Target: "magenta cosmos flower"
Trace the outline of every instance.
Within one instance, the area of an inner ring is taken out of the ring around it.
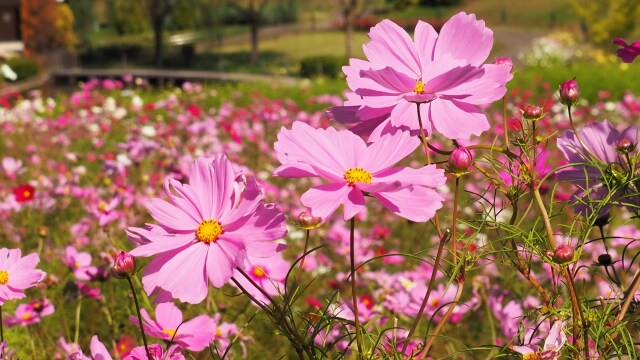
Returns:
[[[147,266],[143,279],[145,290],[150,294],[162,289],[184,302],[199,303],[207,296],[209,282],[216,287],[222,287],[231,277],[236,267],[243,267],[246,254],[256,257],[269,257],[276,253],[279,246],[274,240],[280,239],[286,234],[285,217],[273,204],[264,204],[262,191],[253,178],[245,183],[239,180],[229,160],[223,154],[212,158],[200,158],[195,161],[190,172],[188,185],[169,178],[165,180],[164,188],[169,201],[156,198],[149,201],[147,207],[152,217],[158,222],[158,226],[152,227],[148,230],[143,228],[129,228],[135,240],[145,242],[130,252],[134,256],[156,256]]]
[[[419,169],[392,166],[412,152],[419,144],[419,140],[405,131],[398,131],[394,134],[385,134],[374,144],[367,146],[364,140],[350,131],[338,131],[333,128],[315,129],[303,122],[294,122],[291,131],[283,127],[274,146],[278,158],[282,165],[273,173],[280,177],[318,177],[328,180],[328,184],[315,186],[302,195],[301,200],[304,205],[311,209],[312,215],[325,218],[331,215],[340,205],[344,206],[344,219],[348,220],[365,209],[365,193],[377,198],[385,207],[400,216],[416,222],[424,222],[431,218],[442,205],[443,198],[435,189],[445,183],[444,169],[437,169],[435,165],[425,166]]]
[[[563,331],[565,325],[565,321],[556,321],[550,330],[541,350],[537,351],[527,346],[514,346],[513,350],[521,354],[524,360],[534,360],[538,359],[545,360],[555,360],[560,359],[561,350],[566,341],[566,336]]]
[[[164,340],[171,341],[180,345],[189,350],[198,352],[206,348],[216,335],[216,321],[212,318],[206,315],[201,315],[187,321],[183,321],[182,313],[178,307],[170,302],[158,304],[155,310],[156,321],[152,320],[145,309],[141,309],[141,313],[143,320],[143,327],[148,335]],[[138,318],[132,315],[129,320],[136,325],[138,324]]]
[[[625,154],[625,150],[630,160],[637,156],[637,144],[640,136],[639,129],[635,126],[631,126],[620,132],[606,120],[602,122],[589,124],[577,132],[587,149],[583,147],[575,133],[571,131],[567,131],[557,139],[557,146],[568,162],[575,165],[558,172],[558,179],[571,181],[579,188],[572,196],[576,211],[580,213],[589,214],[592,207],[607,196],[610,190],[614,191],[611,201],[602,207],[600,215],[607,212],[610,204],[638,204],[639,199],[635,194],[635,190],[617,186],[617,178],[626,176],[629,171],[635,172],[637,169],[637,162],[632,161],[636,168],[631,170]],[[590,163],[588,161],[589,153],[596,157]],[[624,145],[628,146],[626,150],[619,148]],[[594,161],[599,162],[601,166],[595,166]],[[638,212],[637,208],[631,207],[633,211]]]
[[[493,46],[493,32],[484,26],[484,21],[476,20],[475,15],[462,12],[455,15],[444,24],[439,34],[427,23],[419,21],[412,40],[405,30],[390,20],[384,20],[371,29],[369,36],[371,41],[362,47],[368,60],[351,59],[350,65],[343,67],[351,93],[347,95],[348,99],[343,107],[334,107],[329,113],[338,121],[353,124],[355,133],[364,134],[371,133],[370,140],[375,141],[383,134],[397,128],[419,129],[416,102],[424,103],[420,108],[424,129],[429,134],[435,130],[448,139],[469,139],[471,135],[479,135],[490,127],[486,117],[477,106],[489,104],[503,97],[506,92],[506,83],[512,78],[511,67],[498,64],[484,64]]]
[[[617,50],[618,57],[626,63],[630,63],[634,61],[636,57],[640,55],[640,41],[636,41],[629,45],[621,38],[615,38],[613,44],[617,45],[622,47]]]
[[[3,305],[5,301],[10,300],[20,299],[25,297],[24,290],[34,286],[46,276],[45,272],[35,268],[39,261],[39,254],[33,253],[21,258],[21,249],[12,249],[2,248],[0,251],[0,305]]]

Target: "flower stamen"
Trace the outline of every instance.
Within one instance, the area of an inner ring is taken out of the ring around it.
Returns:
[[[3,270],[1,270],[0,273],[0,285],[4,285],[7,284],[9,280],[9,276],[7,271]]]
[[[367,171],[362,168],[352,168],[347,170],[344,175],[344,179],[352,186],[357,182],[366,184],[370,184],[373,178],[371,174]]]
[[[420,95],[424,94],[424,89],[425,83],[424,83],[420,80],[418,80],[415,86],[414,91],[416,94],[420,94]]]
[[[199,241],[204,243],[209,244],[216,241],[219,235],[223,233],[223,230],[219,222],[216,220],[210,219],[212,220],[205,220],[200,223],[196,230],[196,236]]]

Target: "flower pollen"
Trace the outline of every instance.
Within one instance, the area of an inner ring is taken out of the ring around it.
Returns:
[[[258,278],[261,278],[266,276],[266,272],[264,268],[259,266],[257,266],[253,268],[253,275]]]
[[[417,94],[424,94],[424,86],[425,84],[420,80],[418,80],[414,88],[414,92]]]
[[[176,334],[177,331],[176,330],[168,329],[163,329],[162,332],[166,334],[172,338],[174,338]]]
[[[344,175],[344,179],[352,186],[357,182],[366,184],[370,184],[373,178],[371,174],[367,171],[362,168],[351,168],[346,171]]]
[[[220,224],[217,220],[204,220],[199,225],[196,230],[196,236],[199,241],[204,243],[209,244],[216,241],[219,235],[223,233],[222,228]]]
[[[541,356],[536,352],[533,353],[525,354],[522,355],[523,360],[541,360]]]
[[[4,270],[1,270],[0,273],[0,285],[4,285],[8,283],[9,277],[8,272]]]

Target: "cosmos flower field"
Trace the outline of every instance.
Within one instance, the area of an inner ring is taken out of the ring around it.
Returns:
[[[459,13],[438,31],[420,21],[412,37],[388,19],[372,28],[363,59],[353,59],[345,67],[344,94],[324,92],[321,80],[290,87],[278,85],[188,83],[161,90],[133,77],[85,82],[68,93],[48,97],[38,91],[0,98],[0,239],[1,358],[10,359],[365,359],[478,358],[555,359],[638,358],[640,263],[638,120],[640,97],[630,93],[616,100],[604,93],[592,104],[579,97],[580,79],[544,86],[542,91],[508,87],[516,73],[509,58],[488,59],[493,43],[492,31],[472,14]],[[635,48],[619,40],[621,61],[633,62]]]

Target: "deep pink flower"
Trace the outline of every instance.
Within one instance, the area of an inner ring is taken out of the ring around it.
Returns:
[[[315,129],[303,122],[294,122],[291,131],[283,127],[274,146],[278,158],[282,165],[274,171],[275,176],[284,177],[318,177],[328,180],[329,183],[313,187],[302,195],[301,202],[312,210],[312,215],[326,218],[332,214],[340,205],[344,205],[344,220],[349,219],[365,209],[364,192],[376,197],[385,207],[398,215],[417,222],[423,222],[431,218],[442,205],[443,198],[435,189],[445,183],[444,171],[433,165],[425,166],[419,169],[392,166],[412,152],[419,145],[419,140],[405,131],[399,131],[394,134],[386,134],[377,142],[368,147],[363,139],[349,131],[338,131],[333,128]]]
[[[55,308],[51,302],[48,299],[44,298],[40,300],[34,300],[26,304],[21,304],[16,307],[15,316],[7,316],[3,322],[8,328],[16,325],[25,326],[37,323],[39,323],[41,318],[52,314],[55,312]]]
[[[141,309],[141,313],[143,320],[143,326],[147,335],[157,338],[174,342],[191,351],[201,351],[206,348],[211,341],[215,338],[216,330],[216,321],[212,318],[206,315],[201,315],[187,321],[183,321],[182,313],[178,307],[170,302],[158,304],[155,311],[156,321],[152,320],[145,309]],[[138,324],[138,318],[132,315],[129,320],[136,325]]]
[[[35,268],[39,262],[39,258],[38,254],[34,253],[21,257],[21,249],[12,249],[2,248],[0,251],[0,305],[3,305],[5,301],[19,299],[25,297],[24,290],[34,286],[46,276],[45,272]]]
[[[198,158],[193,164],[189,178],[190,184],[182,184],[168,177],[164,185],[169,202],[156,198],[149,201],[147,207],[151,215],[164,230],[156,231],[139,228],[128,229],[148,241],[130,252],[135,256],[156,256],[147,266],[143,279],[145,290],[150,294],[162,288],[183,302],[199,303],[208,295],[208,282],[217,287],[222,287],[231,277],[235,268],[244,266],[246,254],[257,257],[269,257],[277,252],[278,244],[274,241],[286,235],[285,216],[272,204],[264,204],[262,191],[253,178],[245,184],[238,180],[230,162],[223,154],[212,158]]]
[[[623,47],[617,50],[618,57],[624,61],[624,62],[629,63],[633,62],[636,57],[640,55],[640,41],[637,41],[629,45],[621,38],[615,38],[613,44]]]
[[[337,121],[354,124],[353,130],[360,134],[371,134],[370,140],[375,141],[383,134],[397,128],[415,130],[419,129],[416,101],[424,103],[420,108],[424,129],[429,134],[435,130],[449,139],[469,139],[471,135],[479,135],[490,128],[487,118],[477,106],[492,103],[505,95],[506,89],[505,84],[512,78],[511,67],[497,64],[484,64],[493,46],[493,32],[484,26],[484,21],[476,20],[475,15],[462,12],[455,15],[444,24],[439,34],[427,23],[420,21],[416,26],[413,41],[404,29],[389,20],[384,20],[370,30],[369,36],[371,41],[363,46],[367,61],[352,59],[344,69],[350,89],[354,92],[349,94],[344,107],[335,107],[329,112]]]

